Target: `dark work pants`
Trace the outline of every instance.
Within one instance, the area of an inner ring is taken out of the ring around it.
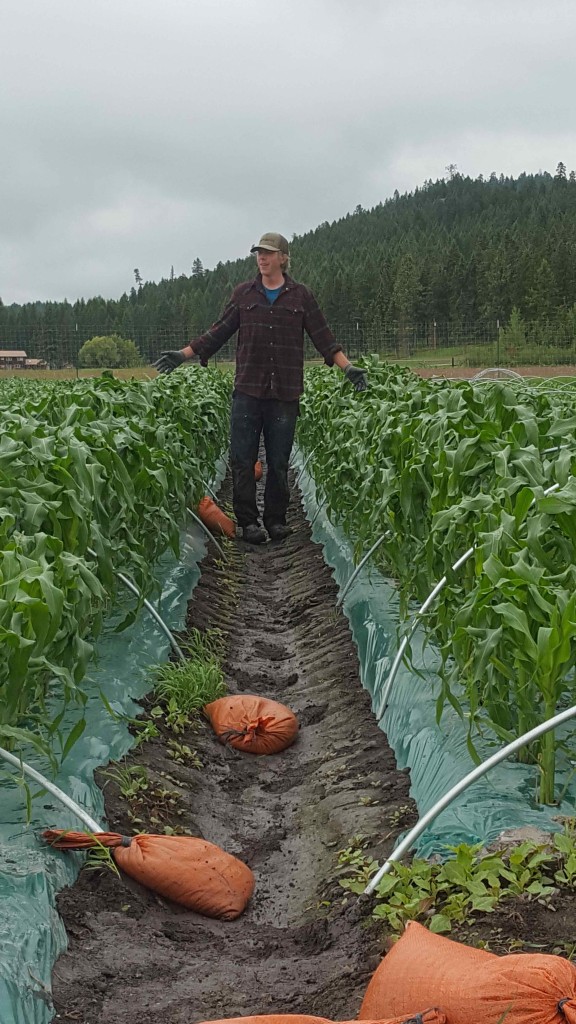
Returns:
[[[231,463],[233,487],[233,506],[238,526],[243,527],[258,521],[258,511],[256,503],[256,483],[254,473],[254,465],[258,457],[260,438],[263,432],[266,455],[267,472],[265,488],[263,521],[267,528],[274,524],[284,524],[289,500],[288,467],[299,409],[299,402],[256,398],[234,391],[232,402],[231,425]]]

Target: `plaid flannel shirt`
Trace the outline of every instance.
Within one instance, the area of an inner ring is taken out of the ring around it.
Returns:
[[[258,398],[273,398],[285,401],[297,400],[303,392],[304,330],[328,365],[333,365],[335,353],[342,350],[331,331],[311,291],[285,274],[282,290],[273,304],[268,303],[260,273],[256,278],[237,286],[221,316],[205,333],[190,342],[191,349],[204,361],[214,354],[237,332],[235,387],[237,391]]]

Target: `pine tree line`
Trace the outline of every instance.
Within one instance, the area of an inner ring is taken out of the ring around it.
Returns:
[[[517,179],[492,174],[489,179],[465,177],[451,167],[449,178],[426,183],[412,193],[398,194],[367,211],[358,206],[353,213],[292,239],[292,274],[311,287],[333,328],[345,344],[374,349],[377,339],[387,339],[402,355],[418,338],[433,346],[447,344],[456,333],[481,342],[509,323],[513,313],[521,319],[525,335],[533,344],[574,346],[576,335],[576,175],[559,162],[555,173],[521,174]],[[137,268],[134,272],[135,285],[118,300],[97,297],[70,302],[0,306],[0,348],[25,348],[30,356],[44,358],[53,365],[63,365],[92,336],[116,334],[135,342],[145,360],[154,359],[162,348],[180,346],[207,327],[219,314],[236,283],[256,273],[252,257],[220,264],[207,272],[197,256],[188,275],[171,275],[157,283],[145,282]]]

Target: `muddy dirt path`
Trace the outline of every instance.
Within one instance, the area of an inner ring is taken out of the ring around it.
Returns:
[[[337,881],[337,853],[359,833],[372,837],[372,848],[379,858],[392,848],[396,835],[414,819],[406,774],[396,771],[393,755],[372,716],[368,697],[359,682],[357,656],[345,617],[335,611],[336,589],[319,547],[311,542],[309,527],[296,497],[288,515],[294,533],[285,541],[254,548],[237,541],[224,568],[207,555],[199,583],[189,604],[188,625],[203,629],[218,627],[226,634],[225,678],[231,692],[261,693],[289,705],[302,724],[295,745],[272,757],[254,757],[221,747],[206,724],[179,739],[195,749],[203,767],[177,763],[168,756],[167,737],[156,738],[137,750],[129,760],[146,768],[151,788],[137,806],[141,830],[162,831],[157,825],[172,822],[219,845],[244,860],[256,874],[256,891],[246,913],[234,923],[210,920],[180,908],[111,873],[83,872],[76,886],[60,894],[59,907],[69,935],[69,950],[58,961],[52,978],[57,1021],[78,1021],[82,1024],[189,1024],[211,1018],[275,1012],[316,1014],[342,1020],[356,1015],[368,980],[384,949],[377,929],[362,922],[356,897],[347,899]],[[134,810],[110,781],[105,787],[108,821],[115,830],[132,832]],[[167,778],[174,796],[166,799]]]

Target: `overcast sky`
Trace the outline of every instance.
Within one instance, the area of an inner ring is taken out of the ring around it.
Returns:
[[[263,231],[276,230],[290,237],[350,213],[358,203],[368,208],[392,195],[445,176],[449,163],[468,176],[554,171],[559,160],[576,170],[576,2],[570,0],[195,0],[0,0],[0,295],[4,303],[119,296],[133,285],[136,266],[146,281],[189,272],[196,256],[207,267],[245,255]]]

